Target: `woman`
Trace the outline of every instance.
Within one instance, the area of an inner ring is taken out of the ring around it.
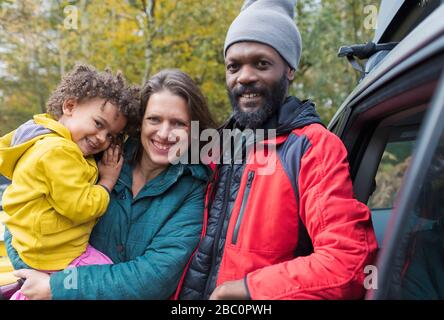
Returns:
[[[170,164],[177,157],[181,157],[190,149],[191,121],[199,121],[199,129],[203,130],[214,126],[203,96],[199,89],[189,76],[179,70],[164,70],[153,76],[143,88],[141,96],[142,107],[140,133],[139,138],[125,144],[125,163],[116,185],[111,194],[111,200],[107,212],[99,221],[92,232],[90,240],[91,245],[111,258],[113,265],[97,265],[80,267],[50,274],[26,269],[16,271],[15,275],[26,279],[21,290],[29,299],[165,299],[171,296],[174,292],[190,256],[198,243],[202,228],[205,186],[211,171],[203,165]],[[11,258],[14,265],[19,265],[15,258]]]

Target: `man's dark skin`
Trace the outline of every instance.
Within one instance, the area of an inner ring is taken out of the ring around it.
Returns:
[[[268,89],[272,88],[285,76],[287,80],[286,92],[281,101],[287,96],[289,83],[294,79],[294,71],[281,57],[272,47],[256,42],[239,42],[230,46],[227,51],[225,60],[226,80],[227,88],[231,93],[240,86],[254,85],[254,88],[263,89]],[[210,296],[210,300],[248,299],[247,289],[243,279],[233,281],[228,281],[218,286]],[[266,101],[263,95],[247,91],[235,101],[238,105],[241,112],[248,113],[256,112],[265,106]]]

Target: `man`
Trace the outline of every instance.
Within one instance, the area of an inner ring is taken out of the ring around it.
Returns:
[[[276,156],[276,166],[272,174],[259,174],[260,164],[244,161],[240,164],[225,163],[216,167],[215,180],[210,184],[207,196],[207,219],[201,241],[191,261],[178,291],[180,299],[345,299],[363,298],[364,291],[364,267],[372,262],[377,247],[368,207],[354,199],[345,148],[339,139],[323,127],[312,102],[299,100],[288,95],[288,89],[299,63],[301,48],[300,34],[293,20],[295,1],[258,0],[245,2],[241,12],[228,29],[224,47],[227,87],[234,114],[223,128],[234,129],[275,129],[277,135],[275,142],[275,152],[269,152],[268,156]]]

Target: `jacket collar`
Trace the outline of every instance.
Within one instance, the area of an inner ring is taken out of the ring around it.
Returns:
[[[278,135],[282,135],[291,132],[292,130],[306,126],[310,124],[317,123],[322,124],[320,118],[315,109],[315,104],[310,100],[304,100],[302,101],[293,96],[286,97],[286,99],[280,109],[268,119],[264,126],[265,129],[276,129]]]
[[[180,163],[174,165],[170,165],[156,177],[148,182],[139,193],[136,198],[161,195],[163,193],[179,180],[180,177],[184,175],[190,175],[197,179],[201,180],[205,182],[209,179],[211,173],[211,169],[204,165],[188,165]],[[130,190],[132,189],[132,175],[134,167],[130,165],[129,161],[125,160],[123,167],[114,190],[119,193],[126,188]]]
[[[302,101],[293,96],[289,96],[285,100],[283,105],[272,115],[269,118],[260,129],[265,129],[264,131],[265,136],[260,139],[266,144],[270,143],[274,143],[278,145],[284,142],[289,133],[295,129],[300,128],[315,123],[323,125],[315,109],[315,104],[310,100],[304,100]],[[220,129],[233,129],[237,127],[237,123],[232,115]],[[267,129],[276,129],[276,140],[267,140]],[[251,145],[252,143],[256,143],[256,138],[250,139],[247,145]]]
[[[317,123],[322,124],[320,118],[315,109],[315,104],[309,99],[301,101],[297,97],[289,96],[285,100],[283,105],[279,108],[277,112],[270,116],[270,117],[260,129],[276,129],[278,135],[283,135],[290,132],[295,129],[303,127],[310,124]],[[237,125],[232,115],[220,129],[234,129]]]
[[[50,130],[67,139],[71,140],[71,134],[69,130],[63,125],[48,114],[38,114],[33,117],[34,122],[38,125],[40,125]]]

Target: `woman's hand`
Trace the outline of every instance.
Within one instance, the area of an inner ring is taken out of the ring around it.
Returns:
[[[121,149],[120,145],[113,145],[104,151],[102,158],[98,164],[99,173],[100,177],[98,184],[105,186],[110,192],[116,183],[123,165],[123,157],[121,153]]]
[[[13,272],[14,276],[25,279],[25,281],[20,290],[28,299],[33,300],[51,300],[52,298],[51,290],[50,285],[50,276],[46,273],[30,269],[21,269]]]

